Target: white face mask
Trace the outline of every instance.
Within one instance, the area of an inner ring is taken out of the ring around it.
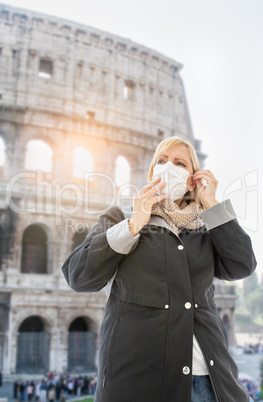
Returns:
[[[189,176],[189,172],[181,167],[176,166],[170,161],[166,162],[168,163],[163,164],[159,164],[154,167],[153,172],[153,179],[156,179],[157,177],[161,177],[160,183],[167,182],[167,185],[161,190],[156,193],[159,195],[166,193],[168,193],[168,198],[173,201],[180,199],[186,192],[186,183]]]

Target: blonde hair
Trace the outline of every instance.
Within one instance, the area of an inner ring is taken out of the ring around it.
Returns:
[[[186,146],[189,150],[192,167],[194,172],[200,169],[200,163],[194,148],[191,143],[176,136],[171,137],[167,138],[160,142],[156,149],[151,162],[148,173],[148,179],[149,183],[152,180],[154,167],[156,164],[159,154],[163,152],[172,146],[177,144],[181,144]],[[187,200],[188,199],[193,200],[199,204],[203,208],[202,204],[201,204],[199,198],[198,200],[197,185],[193,191],[189,191],[185,194],[183,198]]]

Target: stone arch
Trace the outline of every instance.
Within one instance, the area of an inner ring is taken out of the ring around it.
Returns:
[[[13,330],[13,333],[18,333],[20,327],[23,322],[28,318],[32,316],[37,316],[43,321],[45,330],[46,331],[50,333],[54,325],[54,323],[47,314],[43,314],[43,311],[39,311],[38,308],[34,308],[34,309],[24,312],[20,310],[17,314],[20,317],[17,317]]]
[[[23,273],[50,274],[52,270],[52,260],[54,253],[54,236],[52,231],[50,227],[45,224],[41,222],[33,222],[24,228],[22,234],[21,233],[22,243],[20,261],[20,271]],[[30,264],[32,265],[34,259],[37,263],[36,268],[30,270]],[[38,261],[41,256],[41,266]]]
[[[94,371],[95,367],[96,338],[96,333],[92,331],[93,323],[89,317],[84,315],[80,315],[73,319],[70,324],[68,328],[68,371],[76,373],[81,372]]]
[[[86,332],[90,331],[92,324],[90,319],[86,316],[78,316],[72,321],[71,322],[68,329],[68,332]]]
[[[85,317],[87,320],[89,328],[94,332],[96,332],[98,328],[97,319],[96,313],[90,312],[89,311],[88,316],[85,308],[85,310],[77,309],[79,310],[74,310],[70,316],[68,318],[65,323],[65,331],[69,332],[69,328],[71,324],[71,323],[79,317]]]
[[[41,317],[37,315],[32,315],[21,321],[23,322],[19,325],[18,332],[43,332],[45,329],[45,323]]]
[[[145,171],[144,160],[144,156],[141,149],[136,147],[133,149],[130,148],[128,152],[126,147],[123,145],[118,146],[115,144],[110,147],[108,152],[109,156],[110,154],[109,161],[108,171],[112,173],[112,177],[116,176],[115,175],[115,169],[116,159],[120,156],[126,159],[130,167],[130,176],[128,188],[129,188],[129,195],[134,195],[142,185],[145,181],[143,177]]]
[[[35,141],[37,140],[45,142],[54,152],[55,148],[59,147],[59,145],[58,141],[55,141],[53,133],[50,132],[46,130],[41,129],[39,130],[40,129],[29,128],[25,135],[21,138],[25,144],[26,144],[31,141]]]
[[[127,147],[120,145],[122,146],[116,146],[116,144],[114,144],[112,152],[113,158],[115,161],[117,157],[120,156],[124,157],[128,162],[130,164],[131,168],[133,168],[139,164],[140,164],[140,155],[141,150],[138,149],[138,152],[136,152],[137,149],[132,152],[130,151],[132,150],[127,151]]]
[[[44,320],[41,316],[36,314],[27,316],[20,324],[17,331],[16,365],[16,373],[39,374],[46,374],[49,370],[50,339],[49,327],[46,320]]]
[[[94,168],[94,159],[92,154],[88,148],[83,146],[79,146],[74,148],[73,155],[73,175],[74,177],[84,179],[84,174],[88,172],[93,172]]]
[[[46,130],[41,127],[36,128],[28,126],[26,132],[23,132],[23,135],[17,140],[18,142],[16,149],[20,149],[20,152],[16,159],[17,159],[16,165],[18,169],[25,170],[31,173],[39,171],[43,171],[43,176],[33,177],[37,175],[32,174],[32,178],[27,175],[27,180],[35,182],[37,178],[39,181],[43,181],[50,180],[50,175],[48,179],[45,176],[46,173],[52,172],[56,172],[57,166],[60,162],[61,158],[61,152],[65,152],[63,147],[63,151],[59,151],[62,150],[59,135],[54,134],[53,130]],[[26,166],[27,154],[27,145],[33,141],[39,141],[43,142],[47,146],[50,151],[51,155],[51,161],[50,166],[48,166],[44,169],[31,169],[29,165],[28,169]]]
[[[129,187],[131,176],[131,168],[130,164],[128,160],[125,156],[119,155],[118,155],[115,160],[114,178],[117,186],[120,190],[120,192],[123,187],[123,192],[122,190],[123,195],[129,194]]]
[[[38,224],[33,224],[28,226],[25,230],[23,234],[22,241],[21,269],[21,273],[32,273],[47,274],[47,237],[45,232]]]
[[[25,170],[41,170],[47,172],[52,171],[53,150],[46,138],[36,137],[30,139],[26,142],[25,161]]]

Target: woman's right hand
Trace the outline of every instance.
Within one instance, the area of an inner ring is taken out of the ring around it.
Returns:
[[[165,187],[167,183],[159,183],[161,179],[159,176],[157,179],[153,180],[149,183],[138,193],[134,197],[133,209],[133,213],[131,219],[127,222],[129,222],[129,228],[132,236],[135,236],[149,221],[151,214],[152,206],[156,203],[163,200],[167,197],[167,193],[159,195],[156,195],[157,192]]]

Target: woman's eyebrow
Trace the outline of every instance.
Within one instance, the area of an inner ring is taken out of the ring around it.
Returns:
[[[175,157],[174,160],[182,160],[187,164],[189,163],[183,158],[179,158]]]

